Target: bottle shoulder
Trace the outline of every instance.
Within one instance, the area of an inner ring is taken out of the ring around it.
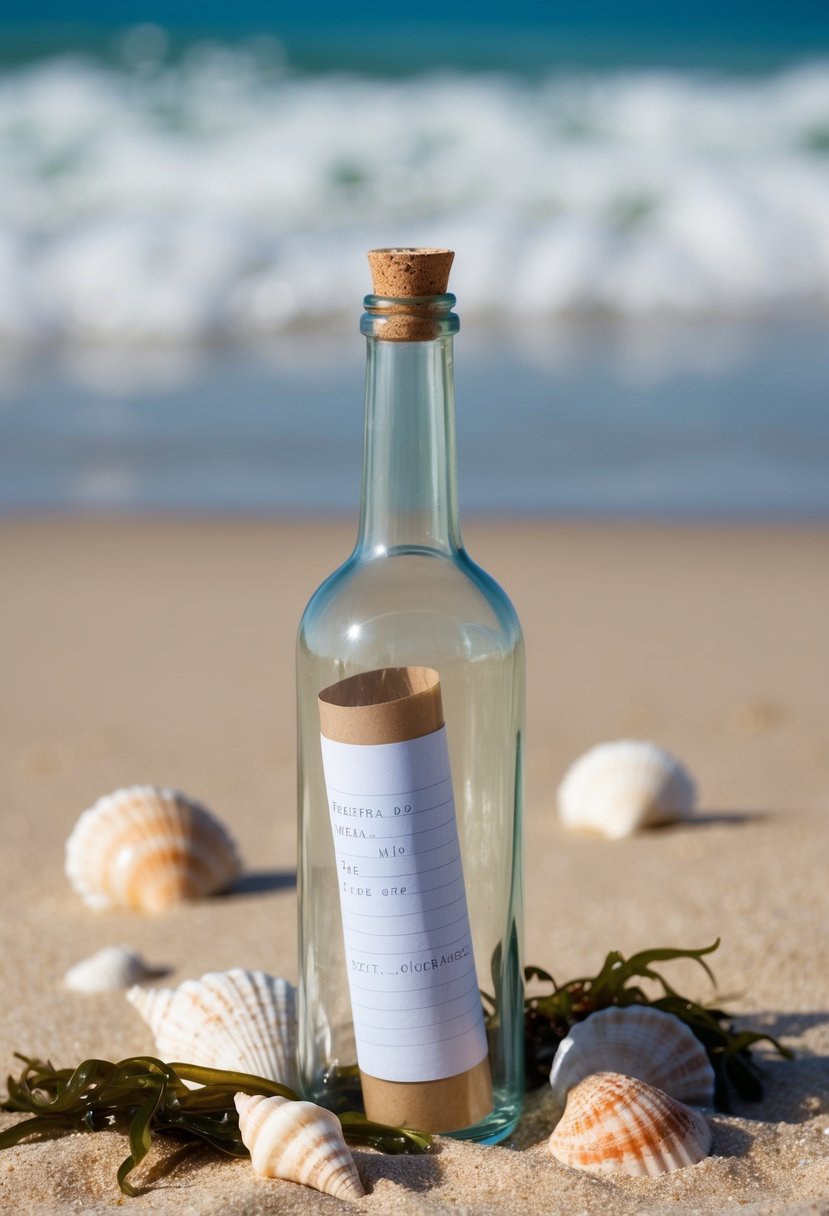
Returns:
[[[522,649],[521,630],[517,615],[504,589],[461,549],[451,553],[407,548],[367,557],[356,552],[324,581],[311,598],[300,622],[299,649],[318,654],[352,656],[359,663],[359,651],[384,654],[384,661],[414,662],[418,649],[443,651],[448,658],[504,655]]]

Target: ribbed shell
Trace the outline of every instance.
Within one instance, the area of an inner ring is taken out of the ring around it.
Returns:
[[[692,813],[696,798],[696,787],[692,777],[675,757],[654,743],[645,741],[622,740],[595,746],[575,761],[564,776],[557,793],[560,820],[569,829],[598,834],[611,839],[623,838],[640,828],[687,818]]]
[[[118,907],[158,913],[181,901],[206,896],[229,886],[240,873],[241,865],[234,842],[223,825],[207,809],[177,791],[149,786],[132,786],[105,796],[81,815],[66,843],[66,873],[73,887],[88,906],[97,909]]]
[[[250,1073],[276,1081],[296,1091],[299,1087],[296,1059],[296,991],[287,980],[258,971],[249,971],[238,968],[223,972],[207,973],[197,980],[186,981],[174,989],[131,988],[126,995],[150,1027],[155,1039],[158,1056],[166,1062],[181,1062]]]
[[[596,1072],[614,1072],[634,1076],[663,1091],[679,1101],[693,1105],[710,1106],[714,1101],[715,1075],[704,1047],[687,1025],[672,1014],[643,1005],[633,1005],[625,1007],[610,1007],[592,1014],[585,1020],[574,1025],[557,1050],[549,1076],[558,1109],[563,1108],[570,1089],[585,1077]]]
[[[253,1168],[260,1175],[297,1182],[344,1200],[360,1199],[365,1193],[352,1157],[344,1141],[339,1121],[332,1113],[309,1102],[285,1100],[279,1097],[250,1096],[239,1092],[235,1097],[242,1140],[250,1152]]]
[[[605,1072],[588,1076],[570,1091],[564,1113],[548,1141],[551,1154],[563,1164],[592,1173],[655,1177],[701,1161],[711,1148],[711,1130],[704,1116],[637,1078]]]
[[[66,987],[75,991],[93,993],[127,988],[152,975],[159,974],[158,969],[148,967],[136,952],[125,946],[105,947],[69,968],[64,976],[64,983]]]

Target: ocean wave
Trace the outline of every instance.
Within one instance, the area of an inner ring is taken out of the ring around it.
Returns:
[[[75,55],[41,60],[0,73],[0,159],[5,167],[0,202],[0,338],[17,345],[59,340],[198,342],[236,339],[354,310],[368,286],[364,250],[383,244],[446,244],[459,250],[453,285],[466,312],[547,318],[562,314],[737,316],[824,313],[829,305],[829,63],[809,63],[761,78],[672,71],[555,72],[538,79],[455,71],[397,79],[298,73],[260,48],[203,45],[177,59],[114,65]]]

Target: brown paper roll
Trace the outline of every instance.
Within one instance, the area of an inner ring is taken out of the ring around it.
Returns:
[[[349,744],[373,744],[401,742],[431,733],[445,725],[438,672],[426,667],[384,668],[350,677],[324,689],[319,695],[321,731],[328,739]],[[400,1082],[374,1077],[360,1070],[366,1116],[371,1120],[433,1132],[449,1132],[468,1127],[486,1117],[493,1109],[491,1073],[488,1056],[468,1071],[444,1079],[422,1082]]]

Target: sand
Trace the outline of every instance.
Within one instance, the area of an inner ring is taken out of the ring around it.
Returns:
[[[514,1138],[492,1149],[442,1139],[421,1159],[355,1153],[370,1194],[361,1205],[371,1213],[736,1213],[829,1212],[829,762],[826,635],[829,618],[829,530],[566,525],[514,522],[466,527],[469,551],[508,587],[524,623],[529,657],[526,958],[564,978],[595,971],[609,949],[702,945],[722,936],[714,964],[721,994],[748,1024],[771,1030],[798,1053],[793,1064],[764,1056],[765,1099],[713,1117],[713,1155],[697,1166],[656,1180],[594,1179],[556,1164],[545,1151],[552,1118],[546,1092],[533,1094]],[[152,1049],[149,1033],[120,993],[86,996],[61,989],[65,968],[103,945],[126,942],[169,969],[172,982],[240,964],[295,977],[293,644],[297,620],[310,591],[350,548],[352,524],[202,521],[42,520],[7,522],[0,527],[2,674],[0,761],[2,780],[0,1071],[16,1070],[16,1049],[71,1066],[90,1054],[114,1059]],[[237,835],[248,869],[237,892],[156,917],[87,911],[63,876],[63,843],[79,813],[104,793],[133,781],[178,785],[214,808]],[[291,1184],[257,1179],[247,1165],[170,1145],[159,1148],[137,1178],[147,1189],[133,1201],[121,1197],[114,1172],[128,1150],[122,1136],[106,1133],[21,1145],[0,1155],[0,1211],[14,1213],[141,1211],[185,1213],[334,1212],[339,1202]],[[700,781],[702,806],[695,822],[612,843],[566,835],[555,821],[554,790],[569,761],[594,742],[625,736],[653,738],[677,752]],[[676,984],[704,1000],[715,995],[695,968],[677,967]],[[162,1177],[157,1165],[172,1156],[174,1169]]]

